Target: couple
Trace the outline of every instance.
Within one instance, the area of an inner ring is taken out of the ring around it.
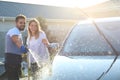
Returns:
[[[25,53],[28,53],[31,65],[32,68],[32,66],[34,67],[38,65],[36,65],[36,61],[33,56],[33,55],[31,55],[28,51],[28,49],[24,46],[22,38],[21,31],[23,31],[25,27],[26,21],[26,17],[23,15],[18,15],[15,20],[16,26],[8,31],[5,38],[6,39],[5,44],[5,68],[8,79],[9,80],[19,80],[19,77],[21,73],[21,67],[22,57],[21,55]],[[32,51],[34,51],[34,54],[35,54],[40,57],[41,61],[47,61],[45,60],[49,59],[49,53],[47,51],[49,50],[46,50],[49,45],[49,43],[47,39],[46,34],[41,29],[39,21],[36,19],[32,19],[34,20],[30,20],[28,26],[28,30],[27,47]]]

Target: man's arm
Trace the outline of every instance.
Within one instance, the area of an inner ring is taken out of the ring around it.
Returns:
[[[17,35],[13,35],[11,38],[14,43],[15,43],[18,48],[20,48],[21,52],[23,53],[27,53],[28,52],[27,48],[23,45],[21,39],[20,41]]]
[[[22,42],[19,40],[18,35],[13,35],[11,38],[14,43],[15,43],[18,48],[20,48],[22,46]]]

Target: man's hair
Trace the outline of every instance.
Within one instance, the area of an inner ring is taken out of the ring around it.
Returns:
[[[25,16],[21,14],[19,14],[15,19],[15,20],[17,23],[19,19],[26,19],[26,16]]]

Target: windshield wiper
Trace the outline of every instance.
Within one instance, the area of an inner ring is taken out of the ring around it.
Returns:
[[[102,31],[101,31],[93,19],[92,21],[93,23],[101,36],[103,36],[103,37],[112,49],[116,56],[115,57],[109,68],[104,72],[100,75],[101,76],[96,79],[97,80],[99,80],[108,73],[116,61],[119,55],[119,54],[110,42],[106,37]],[[90,17],[88,14],[81,9],[80,8],[81,12],[84,12],[82,13],[88,17]]]

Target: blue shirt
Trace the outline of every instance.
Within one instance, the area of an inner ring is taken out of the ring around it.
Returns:
[[[18,28],[16,27],[15,27],[11,29],[7,32],[5,39],[5,53],[10,53],[20,55],[23,53],[20,51],[20,47],[19,49],[16,44],[12,41],[11,37],[15,35],[17,35],[19,40],[23,43],[22,39],[22,35]]]

